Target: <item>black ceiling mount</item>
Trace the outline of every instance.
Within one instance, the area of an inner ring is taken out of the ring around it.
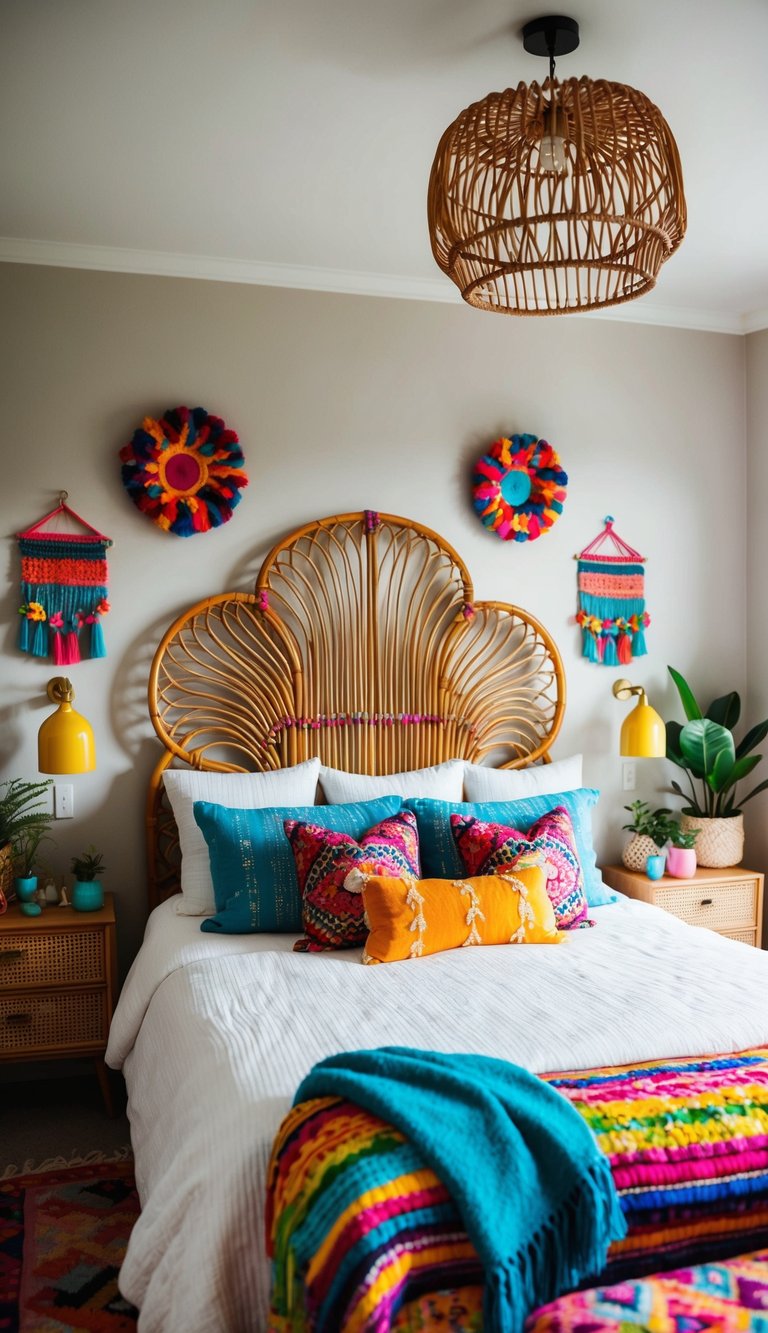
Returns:
[[[577,21],[561,15],[550,15],[533,20],[525,24],[522,30],[523,46],[528,53],[542,57],[558,57],[572,53],[579,45],[579,26]]]

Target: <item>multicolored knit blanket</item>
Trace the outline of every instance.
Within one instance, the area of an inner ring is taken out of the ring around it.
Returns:
[[[476,1333],[482,1326],[482,1270],[447,1191],[397,1130],[352,1103],[335,1098],[318,1098],[295,1106],[282,1125],[274,1145],[269,1181],[267,1246],[278,1278],[273,1291],[270,1333],[310,1333],[313,1315],[336,1277],[340,1256],[369,1236],[377,1239],[336,1297],[338,1333],[395,1330],[401,1333],[434,1326],[439,1313],[449,1333]],[[732,1055],[658,1061],[628,1067],[554,1073],[543,1077],[581,1113],[608,1157],[628,1226],[628,1237],[612,1247],[605,1276],[611,1282],[682,1264],[728,1257],[768,1243],[768,1051],[767,1047]],[[359,1157],[377,1157],[392,1168],[380,1173],[381,1184],[340,1208],[333,1201],[349,1194],[347,1187]],[[305,1292],[302,1308],[286,1308],[285,1291]],[[320,1234],[321,1242],[307,1246],[307,1236]],[[380,1225],[387,1219],[386,1240]]]
[[[656,1333],[768,1333],[768,1250],[761,1250],[726,1261],[685,1268],[636,1281],[628,1281],[574,1293],[538,1310],[526,1323],[526,1333],[626,1333],[649,1329]]]

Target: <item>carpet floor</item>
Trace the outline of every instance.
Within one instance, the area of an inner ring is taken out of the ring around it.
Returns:
[[[5,1333],[73,1333],[135,1333],[137,1313],[118,1292],[117,1279],[130,1232],[139,1211],[131,1158],[83,1162],[78,1165],[6,1176],[0,1183],[0,1329]]]
[[[65,1073],[55,1077],[10,1080],[8,1067],[2,1071],[6,1077],[0,1079],[0,1178],[10,1170],[17,1172],[54,1164],[59,1158],[68,1161],[97,1152],[110,1158],[130,1151],[129,1123],[123,1112],[111,1120],[106,1114],[96,1078],[88,1066],[82,1074]],[[119,1080],[115,1085],[116,1100],[121,1108],[125,1100]]]

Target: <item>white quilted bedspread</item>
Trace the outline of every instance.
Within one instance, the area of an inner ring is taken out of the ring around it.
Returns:
[[[268,1274],[263,1235],[265,1177],[271,1142],[299,1081],[316,1060],[343,1049],[395,1044],[491,1054],[540,1071],[734,1050],[768,1042],[768,954],[683,923],[653,907],[624,900],[593,912],[596,928],[571,933],[561,945],[471,948],[392,965],[361,967],[359,951],[330,954],[294,954],[289,936],[220,936],[200,933],[199,919],[179,917],[168,902],[154,912],[113,1021],[107,1060],[125,1073],[142,1213],[132,1235],[120,1282],[124,1295],[141,1308],[140,1333],[253,1333],[266,1327]]]

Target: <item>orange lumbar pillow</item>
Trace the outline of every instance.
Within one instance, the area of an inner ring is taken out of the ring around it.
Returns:
[[[394,962],[464,946],[516,943],[557,943],[563,937],[556,927],[553,907],[547,894],[545,873],[541,866],[536,865],[507,874],[480,876],[454,880],[401,878],[366,875],[362,891],[369,930],[363,953],[364,963]]]

